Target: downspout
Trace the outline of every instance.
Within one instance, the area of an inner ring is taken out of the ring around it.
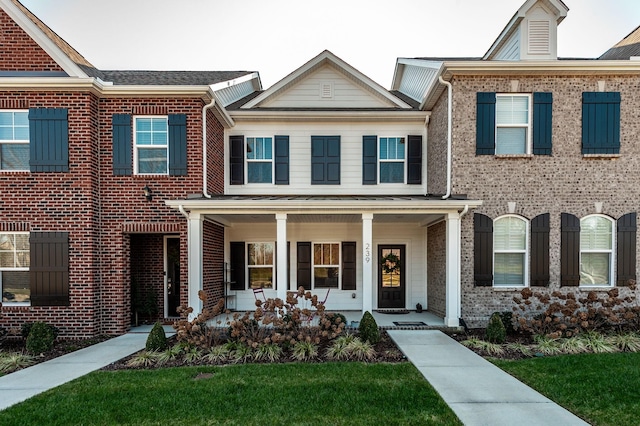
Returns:
[[[202,114],[202,122],[203,127],[202,131],[203,139],[203,164],[202,168],[203,172],[203,187],[202,191],[205,198],[211,198],[211,196],[207,191],[207,122],[206,118],[207,110],[214,106],[216,102],[215,96],[211,102],[203,107]],[[181,206],[180,206],[182,214],[185,214]]]
[[[440,83],[447,86],[448,94],[448,118],[447,141],[447,189],[446,193],[441,199],[448,199],[451,195],[451,184],[452,162],[452,87],[451,83],[446,81],[440,75],[438,78]]]
[[[184,205],[179,205],[178,208],[180,212],[185,218],[189,219],[189,217],[188,212],[187,214],[183,206]]]

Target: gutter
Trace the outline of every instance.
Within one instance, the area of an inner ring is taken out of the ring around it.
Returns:
[[[203,155],[203,164],[202,168],[203,172],[203,179],[202,177],[203,185],[202,192],[204,197],[210,199],[211,195],[207,191],[207,126],[207,120],[206,118],[207,110],[211,108],[215,105],[216,101],[215,95],[209,104],[204,106],[202,112],[202,135],[203,145],[202,149]],[[181,205],[181,213],[185,214]]]
[[[447,189],[446,193],[441,199],[448,199],[451,195],[451,184],[452,162],[452,84],[444,80],[441,75],[438,78],[440,83],[447,86],[448,94],[448,116],[447,139]]]

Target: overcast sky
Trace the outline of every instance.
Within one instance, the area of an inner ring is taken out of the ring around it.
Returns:
[[[190,70],[230,70],[259,71],[264,89],[269,87],[324,50],[329,50],[386,88],[391,84],[396,58],[434,56],[482,56],[525,0],[181,0],[20,0],[34,13],[99,69]],[[559,27],[558,54],[562,57],[597,57],[640,25],[640,0],[564,0],[569,9],[568,16]]]

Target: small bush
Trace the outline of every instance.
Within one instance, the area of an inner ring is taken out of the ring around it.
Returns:
[[[362,341],[367,341],[372,344],[377,344],[380,340],[380,333],[376,322],[372,314],[367,310],[363,315],[358,329],[359,331],[359,336]]]
[[[26,348],[29,353],[35,355],[41,354],[49,351],[53,346],[55,338],[55,334],[52,326],[42,322],[34,322],[31,327],[26,342]]]
[[[147,351],[164,351],[167,347],[167,341],[165,332],[160,322],[156,322],[151,330],[147,339],[145,347]]]
[[[26,340],[28,337],[32,328],[32,326],[36,323],[30,322],[26,322],[21,325],[21,334],[22,338]],[[54,341],[56,339],[59,333],[59,329],[55,326],[44,323],[45,324],[52,330],[54,337]]]
[[[506,333],[508,336],[512,336],[516,334],[516,329],[514,325],[514,321],[513,314],[511,311],[504,311],[499,313],[501,319],[503,323]]]
[[[500,313],[496,312],[491,315],[486,331],[486,337],[489,342],[501,344],[505,342],[506,336],[506,331]]]

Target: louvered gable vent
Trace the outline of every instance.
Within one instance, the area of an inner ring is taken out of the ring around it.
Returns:
[[[530,20],[528,27],[528,39],[529,43],[528,50],[529,54],[550,54],[550,22],[546,20]]]

